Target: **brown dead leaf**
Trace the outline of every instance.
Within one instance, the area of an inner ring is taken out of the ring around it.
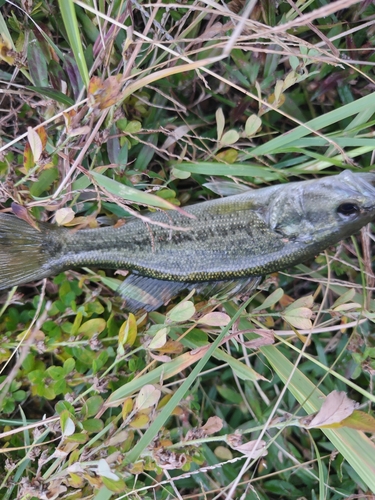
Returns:
[[[183,351],[184,347],[183,346],[180,342],[169,339],[167,341],[162,348],[156,350],[165,354],[179,354]]]
[[[115,75],[109,77],[103,81],[98,77],[95,76],[91,78],[89,85],[88,92],[88,97],[91,107],[101,109],[101,110],[109,107],[115,104],[122,99],[122,94],[121,89],[122,85],[121,81],[122,75]]]
[[[236,433],[227,436],[227,444],[233,449],[241,453],[250,458],[258,458],[267,455],[266,442],[263,440],[253,440],[242,444],[242,435]]]
[[[336,425],[342,423],[342,421],[348,418],[358,406],[358,403],[348,398],[345,392],[333,390],[326,398],[320,410],[315,414],[303,418],[300,422],[308,429],[317,427],[322,428],[334,428],[342,425]]]
[[[201,439],[207,436],[215,433],[221,430],[223,426],[223,422],[220,418],[215,416],[216,417],[210,417],[205,424],[201,427],[192,429],[188,431],[184,439],[186,441],[192,441],[197,439]]]
[[[231,319],[226,313],[220,312],[210,312],[199,319],[198,323],[204,324],[210,326],[225,326],[229,323]]]
[[[11,207],[13,212],[15,216],[25,221],[26,222],[35,229],[39,231],[41,231],[40,230],[37,223],[31,216],[26,208],[14,202],[12,202]]]
[[[253,339],[249,341],[244,342],[243,345],[244,345],[248,348],[253,349],[257,349],[263,346],[273,344],[275,340],[274,337],[274,332],[271,330],[258,329],[254,329],[253,332],[260,336],[258,337],[260,338]]]
[[[166,450],[163,448],[159,448],[153,453],[153,457],[160,468],[169,470],[180,469],[187,463],[187,459],[185,454],[179,454]]]
[[[170,362],[172,358],[170,356],[159,354],[161,355],[156,354],[151,351],[149,351],[149,355],[153,360],[164,363],[169,362]]]
[[[207,436],[215,433],[220,431],[223,427],[223,420],[216,416],[212,417],[209,417],[207,421],[201,428],[205,433]]]

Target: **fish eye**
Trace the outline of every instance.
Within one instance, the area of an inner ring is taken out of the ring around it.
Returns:
[[[349,203],[344,203],[340,205],[337,209],[337,213],[342,216],[347,217],[357,214],[360,210],[359,206],[357,204],[348,202]]]

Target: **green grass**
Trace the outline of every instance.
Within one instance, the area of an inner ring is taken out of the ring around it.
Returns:
[[[0,420],[1,450],[0,495],[2,499],[75,498],[109,499],[153,498],[340,499],[354,495],[363,499],[375,493],[375,447],[373,443],[373,375],[375,367],[373,280],[370,231],[355,237],[290,271],[269,276],[248,300],[217,303],[192,297],[138,318],[126,312],[116,292],[118,276],[95,269],[71,271],[36,284],[2,292],[0,299]],[[56,214],[75,218],[70,223],[81,228],[111,223],[145,209],[174,209],[215,196],[209,187],[223,192],[339,173],[343,169],[371,171],[375,121],[374,66],[372,19],[375,9],[369,2],[299,2],[296,9],[289,2],[172,3],[61,1],[34,2],[0,2],[0,78],[1,82],[0,193],[1,210],[11,211],[12,202],[23,206],[37,220],[50,220],[62,207],[72,210]],[[310,428],[303,418],[319,410],[326,396],[336,390],[345,393],[360,406],[345,422]],[[251,344],[259,332],[267,339],[275,332],[274,345]],[[244,442],[257,441],[260,449],[252,453],[240,446],[238,432]]]

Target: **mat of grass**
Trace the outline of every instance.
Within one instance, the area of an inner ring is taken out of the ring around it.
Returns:
[[[294,270],[269,276],[252,296],[225,302],[181,296],[159,311],[138,317],[127,313],[115,291],[122,277],[96,268],[71,271],[48,280],[2,293],[0,300],[0,419],[1,449],[0,496],[7,499],[240,498],[246,499],[369,498],[375,491],[375,448],[371,436],[375,430],[372,414],[375,355],[371,227]],[[375,5],[367,1],[305,1],[158,2],[65,0],[1,1],[0,6],[0,209],[10,212],[15,207],[37,220],[55,219],[72,227],[97,227],[139,214],[139,210],[179,206],[274,183],[336,174],[345,169],[371,171],[374,136]]]

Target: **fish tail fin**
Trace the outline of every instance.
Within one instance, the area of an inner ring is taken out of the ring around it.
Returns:
[[[23,220],[8,214],[0,214],[0,290],[17,285],[44,278],[50,274],[49,264],[48,266],[49,255],[46,249],[46,231],[41,223],[41,230],[35,228]]]

